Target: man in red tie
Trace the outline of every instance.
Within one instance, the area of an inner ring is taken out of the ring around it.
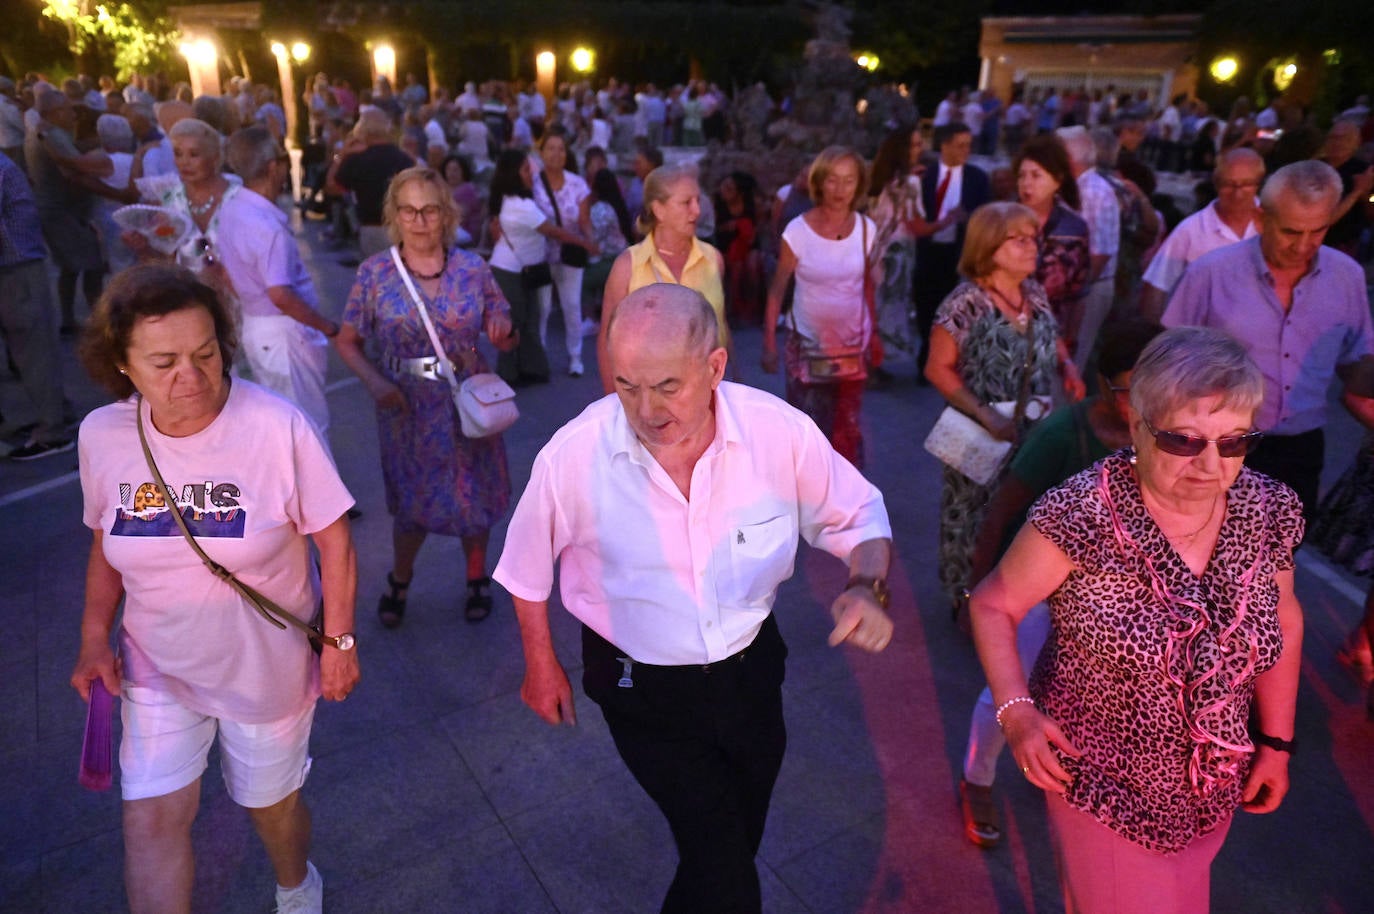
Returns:
[[[973,138],[968,126],[961,123],[948,123],[936,129],[933,138],[939,157],[938,168],[927,168],[922,176],[922,200],[926,219],[932,223],[940,221],[952,213],[957,214],[954,222],[930,236],[919,240],[914,291],[917,325],[922,341],[918,362],[918,383],[923,383],[923,371],[928,352],[928,341],[932,324],[940,303],[958,282],[957,267],[963,245],[967,214],[990,200],[990,186],[987,174],[975,166],[966,164],[971,152]]]

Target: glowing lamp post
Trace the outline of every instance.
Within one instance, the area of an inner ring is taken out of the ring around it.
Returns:
[[[299,113],[297,93],[295,88],[292,61],[302,63],[309,58],[311,51],[310,45],[300,40],[292,44],[289,53],[287,48],[282,42],[274,41],[270,47],[278,68],[283,108],[286,116],[286,134],[285,141],[290,148],[294,149],[298,147],[298,135]]]
[[[878,56],[870,52],[861,52],[855,56],[855,62],[861,68],[871,73],[875,71],[880,65],[880,60]]]
[[[395,91],[396,85],[396,57],[394,48],[389,43],[381,43],[374,46],[372,53],[374,82],[375,85],[377,77],[385,76]]]
[[[192,91],[195,96],[206,95],[220,95],[221,89],[217,64],[218,53],[214,43],[208,39],[203,38],[189,39],[180,45],[179,50],[187,62]]]
[[[543,51],[536,55],[536,89],[545,99],[547,104],[552,106],[554,97],[556,69],[556,55],[550,51]]]
[[[1236,58],[1232,56],[1224,56],[1216,59],[1211,63],[1209,70],[1212,77],[1219,83],[1227,83],[1234,79],[1239,70],[1239,64]]]
[[[575,72],[585,75],[593,71],[595,67],[595,54],[591,49],[584,47],[578,47],[572,53],[570,59],[571,66]]]

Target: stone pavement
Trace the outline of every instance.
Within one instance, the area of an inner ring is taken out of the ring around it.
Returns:
[[[523,660],[509,598],[499,593],[493,617],[478,626],[462,622],[462,554],[456,541],[432,539],[421,556],[405,625],[397,631],[381,630],[373,610],[389,565],[389,524],[380,483],[373,413],[365,392],[336,360],[330,369],[333,449],[364,514],[354,525],[360,568],[358,632],[364,681],[347,703],[321,705],[314,730],[312,775],[304,791],[314,813],[314,858],[326,881],[326,909],[334,914],[408,912],[611,914],[656,911],[675,864],[669,830],[618,760],[599,712],[578,690],[579,726],[554,730],[537,719],[518,699]],[[999,783],[1006,824],[1003,847],[981,852],[962,839],[955,794],[969,711],[982,684],[971,642],[952,627],[937,588],[934,564],[939,471],[920,443],[941,407],[940,397],[899,366],[897,383],[864,400],[870,476],[886,494],[895,529],[896,559],[892,574],[897,637],[881,656],[826,648],[827,605],[845,579],[844,569],[830,557],[803,549],[796,574],[779,595],[778,617],[790,650],[785,697],[790,743],[758,862],[768,914],[875,912],[1057,912],[1061,909],[1042,803],[1004,756]],[[28,464],[0,463],[0,798],[0,912],[124,912],[118,792],[89,794],[75,783],[85,708],[66,683],[76,650],[88,533],[81,527],[74,453]],[[1265,818],[1239,814],[1214,870],[1213,911],[1324,913],[1374,911],[1374,725],[1364,721],[1362,691],[1332,656],[1342,636],[1357,618],[1365,584],[1304,553],[1296,581],[1308,619],[1292,791],[1283,809]],[[245,816],[226,798],[212,762],[196,827],[196,912],[262,912],[271,909],[273,877]],[[561,376],[567,357],[554,352],[555,382],[521,391],[522,419],[506,437],[517,494],[543,441],[599,393],[593,364],[581,380]],[[324,247],[312,222],[301,235],[330,314],[342,308],[353,270]],[[781,381],[757,369],[760,333],[738,334],[741,379],[780,393]],[[1347,465],[1360,438],[1353,422],[1341,417],[1332,432],[1327,480]],[[561,657],[577,681],[577,625],[557,607],[552,614]],[[82,413],[104,400],[72,365],[69,392]],[[13,383],[0,380],[0,403],[13,421],[19,409]],[[493,531],[492,563],[501,548],[505,526]]]

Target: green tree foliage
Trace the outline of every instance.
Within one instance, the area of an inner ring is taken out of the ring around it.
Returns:
[[[107,63],[120,79],[126,79],[133,71],[164,66],[176,50],[179,36],[165,14],[165,3],[154,0],[139,2],[97,2],[93,0],[46,0],[42,3],[41,16],[65,28],[68,50],[84,64],[93,64],[102,71]]]

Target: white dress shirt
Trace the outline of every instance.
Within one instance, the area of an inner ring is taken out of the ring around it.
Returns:
[[[574,616],[639,662],[660,665],[705,664],[723,659],[750,645],[772,608],[778,586],[793,574],[798,537],[844,560],[860,542],[892,536],[881,494],[833,449],[811,419],[774,396],[751,387],[722,382],[715,393],[715,437],[693,468],[690,502],[635,435],[615,394],[597,401],[555,434],[535,459],[529,483],[510,521],[504,550],[493,577],[515,596],[535,603],[548,600],[558,562],[561,601]]]
[[[1247,225],[1243,236],[1239,236],[1217,215],[1215,201],[1181,221],[1163,242],[1143,275],[1143,281],[1165,293],[1171,293],[1189,264],[1211,251],[1255,236],[1258,232],[1253,220]]]
[[[962,180],[964,169],[963,165],[951,167],[940,161],[936,180],[938,212],[934,215],[937,222],[961,205],[962,199]],[[958,223],[952,223],[930,236],[933,242],[944,244],[956,243],[958,236]],[[952,174],[942,202],[939,198],[938,188],[952,170]]]

